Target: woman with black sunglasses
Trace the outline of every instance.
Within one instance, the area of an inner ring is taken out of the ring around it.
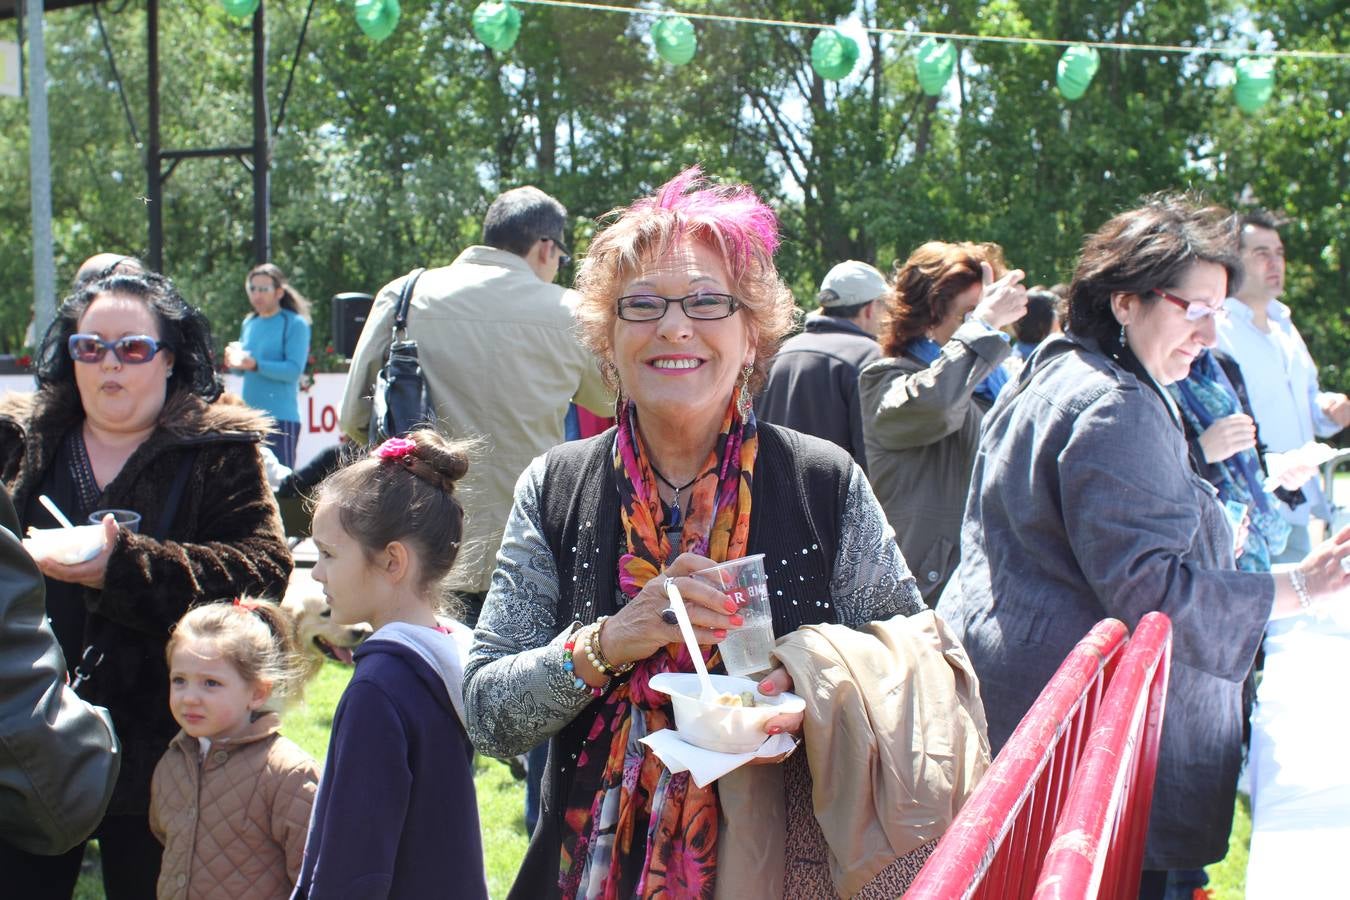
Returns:
[[[104,517],[106,545],[92,560],[71,565],[46,558],[38,561],[47,582],[48,614],[81,697],[109,709],[122,746],[121,771],[107,815],[97,829],[107,898],[154,898],[161,849],[148,829],[149,783],[154,766],[177,729],[169,713],[164,647],[169,627],[193,604],[246,593],[280,596],[292,564],[257,449],[268,422],[255,411],[214,403],[221,391],[214,369],[209,326],[201,312],[189,306],[168,279],[155,274],[112,274],[84,283],[66,300],[42,343],[37,365],[37,393],[0,398],[0,477],[11,492],[23,527],[57,525],[37,499],[46,494],[74,521],[83,522],[96,510],[131,509],[143,517],[137,534]],[[83,845],[59,857],[33,856],[0,841],[0,865],[7,893],[28,898],[69,898],[78,876]]]

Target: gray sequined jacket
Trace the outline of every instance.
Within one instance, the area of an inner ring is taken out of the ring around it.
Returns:
[[[464,693],[469,735],[478,751],[498,758],[521,754],[556,734],[585,708],[592,698],[588,690],[576,688],[573,678],[563,668],[563,644],[579,623],[557,621],[559,561],[555,560],[543,532],[541,505],[546,457],[541,455],[520,477],[487,600],[476,627],[474,644],[465,669]],[[861,469],[852,467],[828,594],[815,602],[835,609],[835,621],[850,625],[923,611],[917,586],[897,547],[894,536]]]

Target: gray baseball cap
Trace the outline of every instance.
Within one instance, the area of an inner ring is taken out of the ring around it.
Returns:
[[[832,291],[836,297],[822,302],[822,306],[835,307],[860,305],[880,298],[889,289],[886,279],[878,269],[861,261],[849,260],[838,264],[829,271],[820,285],[820,292]]]

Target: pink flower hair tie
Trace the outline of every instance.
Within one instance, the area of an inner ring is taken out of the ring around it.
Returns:
[[[374,450],[374,456],[388,460],[401,460],[414,454],[416,449],[416,443],[412,440],[405,438],[389,438]]]

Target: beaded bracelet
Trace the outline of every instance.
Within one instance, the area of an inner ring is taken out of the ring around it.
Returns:
[[[1306,577],[1302,571],[1298,568],[1294,568],[1289,570],[1291,584],[1297,596],[1299,605],[1301,609],[1308,609],[1312,604],[1312,599],[1306,583]]]
[[[579,689],[587,690],[593,697],[598,698],[604,693],[604,686],[592,687],[576,674],[574,660],[574,653],[580,629],[569,636],[563,647],[563,668],[574,678],[574,686]]]
[[[621,665],[616,665],[610,662],[604,654],[601,645],[601,630],[608,616],[600,616],[597,620],[595,629],[589,634],[585,647],[585,653],[592,666],[603,675],[610,677],[618,676],[626,674],[635,668],[636,662],[631,662]]]

